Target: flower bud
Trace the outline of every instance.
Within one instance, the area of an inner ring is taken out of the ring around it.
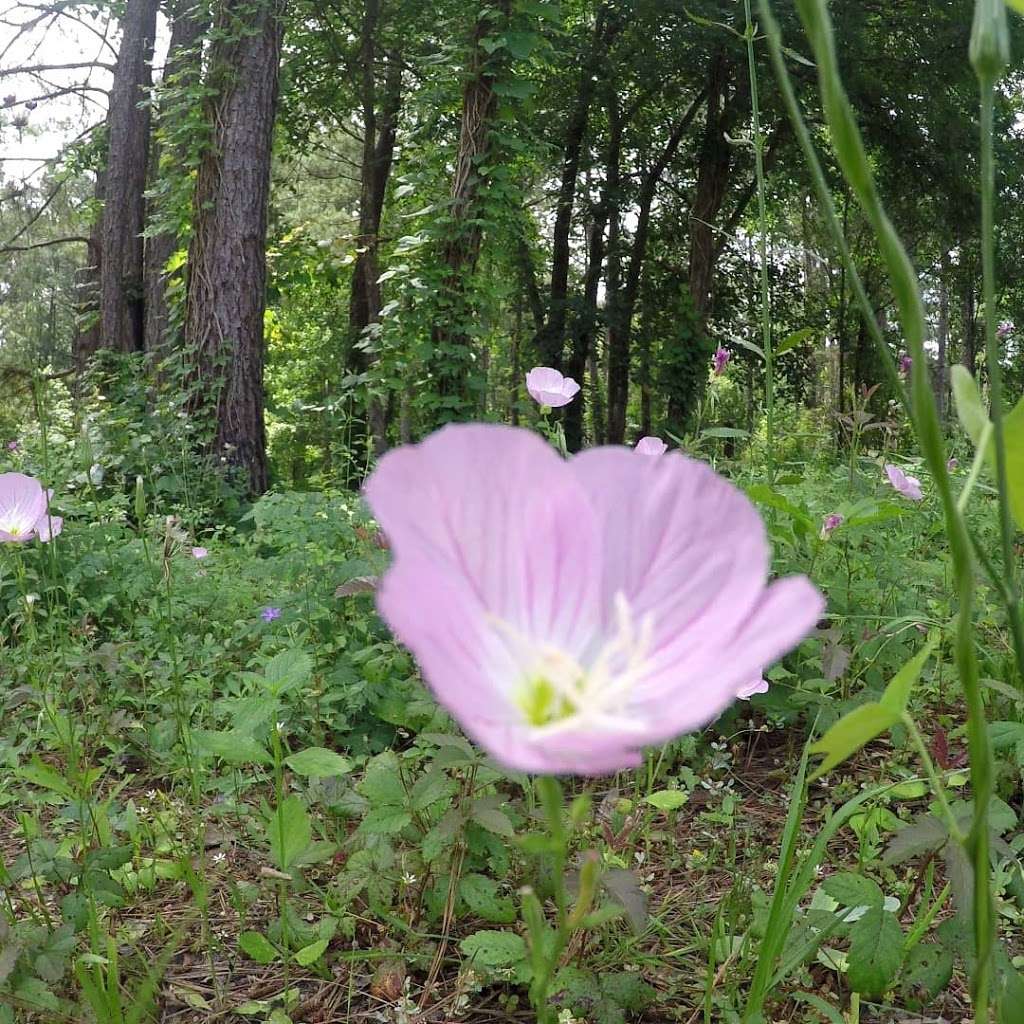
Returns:
[[[996,82],[1001,76],[1010,60],[1008,19],[1004,0],[976,0],[969,50],[970,61],[979,79],[984,83]]]

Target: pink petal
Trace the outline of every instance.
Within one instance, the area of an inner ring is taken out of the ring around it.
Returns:
[[[45,543],[49,541],[62,532],[63,522],[63,517],[50,515],[41,517],[37,522],[36,531],[40,540]]]
[[[769,684],[762,676],[758,675],[754,679],[740,687],[736,697],[741,700],[748,700],[755,695],[767,692],[769,688]]]
[[[39,482],[33,478],[20,473],[0,473],[0,541],[22,541],[30,539],[34,534],[35,525],[40,517],[45,515],[47,502],[46,496]],[[2,528],[17,525],[17,531]]]
[[[657,456],[665,453],[668,449],[668,445],[658,437],[652,436],[645,436],[638,441],[634,449],[636,453],[648,456]]]

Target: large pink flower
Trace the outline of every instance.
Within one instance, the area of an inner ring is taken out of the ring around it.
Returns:
[[[548,407],[560,407],[569,403],[580,390],[580,385],[572,378],[563,376],[558,370],[548,367],[535,367],[526,374],[527,391],[538,404]]]
[[[36,479],[20,473],[0,473],[0,542],[25,542],[37,537],[45,543],[61,532],[63,518],[49,515],[48,508],[50,492],[45,491]]]
[[[410,648],[438,699],[494,758],[512,769],[544,773],[599,774],[640,764],[642,749],[707,724],[812,628],[823,610],[823,598],[803,576],[767,584],[769,553],[764,527],[754,506],[739,490],[703,464],[676,453],[646,459],[621,446],[592,449],[566,462],[530,431],[495,425],[456,425],[386,455],[366,485],[366,496],[394,551],[394,561],[379,587],[378,608],[399,639]]]
[[[900,468],[892,464],[885,464],[884,468],[890,484],[895,489],[910,500],[919,501],[923,499],[923,495],[919,479],[908,475]]]
[[[668,450],[668,445],[658,437],[654,436],[645,436],[640,439],[634,447],[634,451],[640,454],[648,456],[658,456],[663,454]]]

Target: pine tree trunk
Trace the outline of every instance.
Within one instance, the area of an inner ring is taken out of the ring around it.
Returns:
[[[607,404],[606,441],[611,444],[621,444],[624,440],[628,398],[628,349],[624,352],[621,344],[622,334],[620,323],[623,299],[621,286],[622,266],[621,222],[622,218],[621,152],[622,122],[619,100],[615,85],[609,86],[608,109],[608,127],[609,137],[606,162],[606,189],[609,222],[607,252],[606,286]]]
[[[211,413],[215,422],[212,451],[240,473],[250,494],[265,492],[268,482],[263,391],[266,243],[271,152],[283,31],[281,0],[220,0],[209,61],[207,120],[213,137],[198,171],[194,207],[195,228],[190,248],[186,339],[199,381],[194,402],[198,409]]]
[[[108,115],[108,150],[102,228],[102,256],[100,268],[100,346],[121,352],[142,351],[144,328],[144,246],[145,192],[150,126],[148,99],[158,0],[128,0],[122,24],[122,38],[112,85]]]
[[[201,43],[208,26],[209,14],[205,4],[190,0],[177,0],[171,13],[172,25],[162,85],[183,92],[199,83],[201,71]],[[144,348],[147,353],[158,354],[168,341],[169,315],[166,287],[165,268],[181,242],[174,231],[162,231],[146,239],[144,261],[145,270],[144,301]],[[170,174],[183,174],[189,146],[181,143],[166,152],[159,136],[166,134],[186,114],[180,99],[168,108],[162,101],[155,114],[155,122],[149,161],[149,188],[153,189],[162,180],[161,159],[174,164]],[[148,216],[153,219],[152,203]]]

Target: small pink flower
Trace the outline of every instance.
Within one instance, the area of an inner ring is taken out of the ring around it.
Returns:
[[[365,487],[369,506],[390,539],[394,560],[378,590],[378,610],[410,651],[438,700],[494,759],[514,771],[599,775],[640,764],[643,750],[711,722],[770,664],[798,643],[816,624],[825,602],[804,576],[768,583],[769,549],[762,519],[748,497],[706,465],[673,452],[658,458],[639,458],[622,445],[590,449],[566,461],[531,431],[496,425],[448,425],[418,445],[396,448],[383,457]]]
[[[842,514],[834,513],[826,516],[825,515],[820,533],[820,538],[824,540],[828,539],[832,532],[840,526],[844,521],[844,517]]]
[[[738,690],[737,695],[738,699],[748,701],[754,695],[767,692],[769,688],[768,682],[760,674],[751,681],[745,684]]]
[[[668,450],[668,445],[659,438],[652,436],[645,436],[638,441],[634,449],[637,453],[648,456],[658,456],[663,454]]]
[[[6,445],[7,450],[13,453],[18,451],[20,447],[19,440],[10,440]]]
[[[900,369],[904,374],[909,374],[913,363],[912,357],[905,353],[900,359],[899,363]]]
[[[1015,326],[1013,322],[1008,320],[1004,320],[997,327],[996,333],[999,340],[1004,340],[1015,331]]]
[[[947,471],[951,473],[957,469],[958,465],[958,460],[954,457],[950,457],[947,461],[946,467]]]
[[[580,386],[574,379],[564,376],[557,370],[547,367],[534,367],[526,376],[526,384],[528,392],[535,401],[542,406],[553,408],[567,405],[580,390]]]
[[[892,487],[910,500],[919,501],[923,498],[921,486],[919,479],[905,474],[903,470],[893,464],[885,464],[885,472]]]
[[[281,616],[281,609],[277,607],[267,606],[261,612],[261,617],[264,622],[269,623],[277,619]]]
[[[713,358],[713,371],[715,376],[719,376],[723,373],[731,358],[731,353],[726,348],[719,346],[715,352]]]
[[[45,491],[36,479],[20,473],[0,473],[0,543],[25,542],[37,537],[45,543],[61,532],[63,521],[61,517],[50,515],[48,509],[51,492]]]
[[[201,560],[207,558],[209,553],[205,547],[197,546],[191,547],[191,555],[194,559]]]

